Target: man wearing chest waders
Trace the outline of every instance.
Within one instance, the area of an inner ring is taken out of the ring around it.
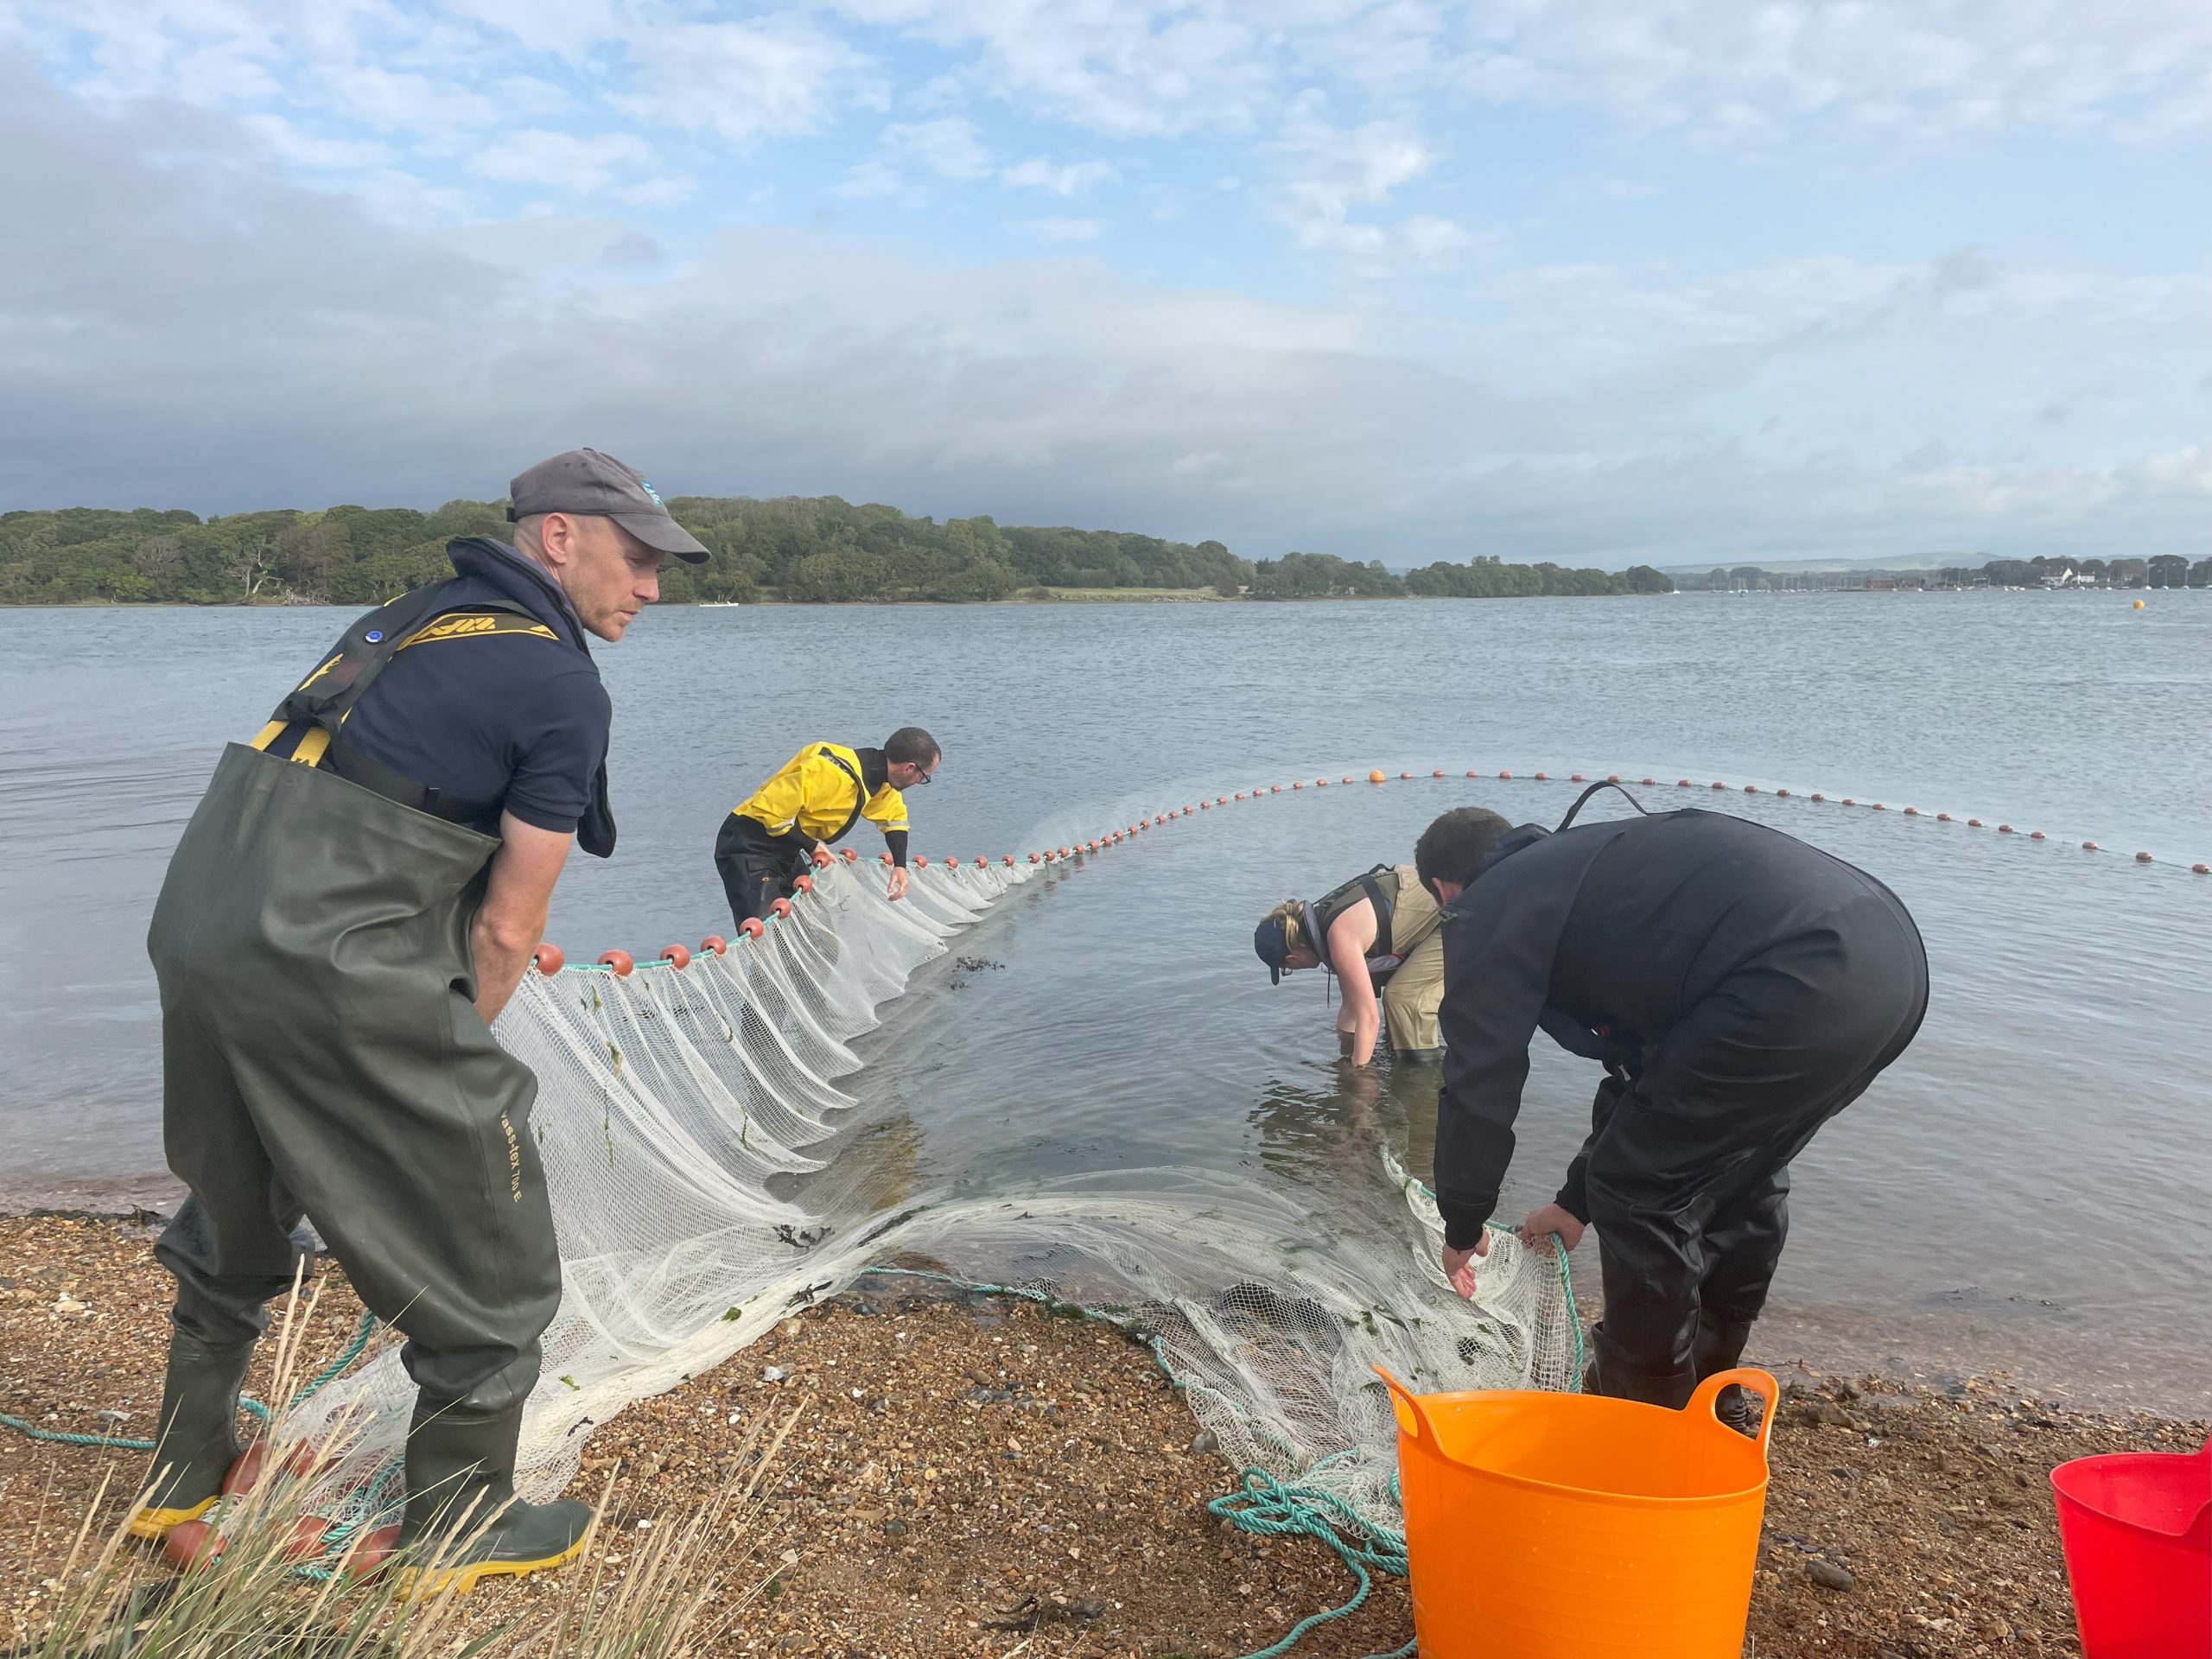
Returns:
[[[808,742],[725,818],[717,837],[714,857],[736,924],[767,917],[776,899],[788,896],[809,863],[865,818],[881,830],[893,866],[886,895],[895,902],[906,892],[909,824],[902,791],[929,784],[942,755],[936,740],[917,726],[895,731],[881,748],[855,748],[825,741]]]
[[[1255,929],[1255,950],[1278,984],[1283,973],[1321,967],[1333,974],[1343,997],[1336,1024],[1342,1053],[1356,1066],[1368,1065],[1382,1031],[1387,1030],[1390,1050],[1400,1058],[1432,1059],[1438,1051],[1437,1012],[1444,985],[1444,958],[1437,906],[1410,865],[1377,866],[1310,904],[1289,899],[1272,909]]]
[[[511,1503],[518,1430],[562,1287],[554,1225],[529,1118],[537,1082],[489,1029],[529,965],[572,839],[603,858],[615,845],[604,766],[611,709],[583,636],[614,641],[655,598],[664,556],[707,557],[638,473],[587,448],[544,461],[511,484],[514,544],[474,537],[449,544],[454,578],[397,599],[352,625],[250,743],[228,747],[172,859],[149,933],[162,1005],[165,1138],[168,1163],[191,1192],[155,1249],[178,1283],[152,1490],[130,1530],[156,1538],[210,1507],[234,1458],[238,1392],[270,1300],[294,1283],[296,1224],[310,1219],[367,1307],[408,1338],[402,1360],[420,1391],[407,1438],[402,1550],[458,1525],[481,1535],[442,1564],[438,1582],[550,1567],[577,1553],[592,1512],[583,1503]]]
[[[1553,1200],[1529,1214],[1519,1232],[1526,1243],[1555,1233],[1570,1250],[1588,1224],[1599,1230],[1605,1304],[1591,1385],[1601,1393],[1679,1408],[1702,1378],[1737,1365],[1766,1296],[1786,1236],[1789,1164],[1825,1122],[1858,1098],[1915,1037],[1928,1002],[1927,960],[1914,922],[1897,897],[1874,878],[1792,837],[1741,819],[1692,810],[1546,830],[1470,806],[1443,815],[1424,832],[1415,853],[1421,876],[1446,907],[1441,1027],[1446,1048],[1433,1166],[1445,1233],[1443,1270],[1463,1297],[1473,1294],[1475,1261],[1511,1156],[1531,1038],[1539,1027],[1569,1051],[1605,1064],[1588,1135]],[[1753,1401],[1732,1389],[1722,1409],[1740,1427],[1753,1423]]]

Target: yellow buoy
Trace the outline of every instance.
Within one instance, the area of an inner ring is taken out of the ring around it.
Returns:
[[[1380,784],[1386,781],[1386,775],[1381,769],[1370,771],[1368,780],[1372,784]]]
[[[2133,601],[2133,609],[2140,610],[2145,608],[2145,602],[2140,599]]]

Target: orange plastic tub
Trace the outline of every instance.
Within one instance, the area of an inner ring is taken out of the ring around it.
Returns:
[[[1421,1659],[1735,1659],[1741,1650],[1768,1480],[1767,1446],[1779,1390],[1771,1375],[1742,1368],[1707,1378],[1681,1412],[1601,1396],[1535,1391],[1470,1392],[1416,1395],[1383,1372],[1394,1397],[1413,1605]],[[1768,1408],[1757,1441],[1723,1425],[1713,1413],[1718,1394],[1732,1382],[1762,1394]]]

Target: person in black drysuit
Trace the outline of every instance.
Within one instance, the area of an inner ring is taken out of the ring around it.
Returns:
[[[604,766],[612,709],[585,638],[614,641],[656,594],[664,557],[707,558],[635,471],[593,450],[573,450],[528,469],[511,485],[513,544],[471,537],[448,545],[454,576],[391,601],[353,622],[251,741],[230,744],[173,855],[149,933],[162,1009],[164,1137],[170,1166],[191,1191],[154,1249],[178,1285],[152,1478],[130,1530],[157,1539],[208,1510],[233,1459],[239,1389],[271,1300],[293,1283],[303,1215],[329,1244],[363,1303],[408,1338],[401,1360],[419,1389],[405,1452],[406,1505],[397,1542],[412,1554],[461,1520],[475,1535],[433,1571],[438,1583],[553,1567],[580,1550],[593,1511],[576,1501],[510,1503],[522,1414],[541,1370],[540,1338],[561,1300],[561,1272],[550,1203],[530,1121],[537,1079],[493,1039],[491,1024],[527,972],[571,841],[604,858],[615,845]]]
[[[1417,847],[1418,871],[1447,907],[1441,1033],[1446,1049],[1433,1167],[1445,1230],[1444,1268],[1464,1296],[1511,1156],[1531,1038],[1539,1027],[1570,1051],[1605,1064],[1589,1134],[1555,1196],[1522,1224],[1526,1241],[1556,1231],[1571,1249],[1587,1224],[1599,1232],[1605,1315],[1595,1332],[1594,1387],[1605,1394],[1679,1408],[1702,1379],[1737,1364],[1766,1296],[1786,1236],[1789,1164],[1822,1124],[1860,1096],[1913,1039],[1927,1007],[1927,959],[1915,924],[1897,898],[1872,876],[1793,837],[1741,819],[1693,810],[1547,830],[1462,807],[1433,823]]]

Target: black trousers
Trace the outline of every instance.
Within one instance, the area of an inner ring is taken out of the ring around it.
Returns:
[[[1885,892],[1853,901],[1820,926],[1776,945],[1732,972],[1646,1050],[1640,1075],[1599,1087],[1586,1155],[1589,1219],[1599,1231],[1605,1314],[1594,1333],[1599,1390],[1678,1408],[1702,1378],[1736,1364],[1764,1301],[1787,1236],[1790,1163],[1822,1125],[1856,1099],[1914,1039],[1925,1012],[1929,985],[1924,950],[1904,908]]]
[[[795,830],[778,836],[748,816],[733,812],[725,817],[715,846],[715,862],[721,878],[735,925],[754,918],[766,920],[774,899],[790,895],[794,890],[794,880],[807,870],[812,841]]]

